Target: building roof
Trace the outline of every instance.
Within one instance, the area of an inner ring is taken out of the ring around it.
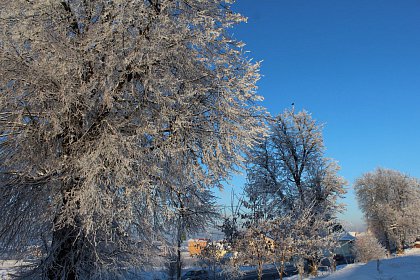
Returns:
[[[341,241],[352,241],[356,240],[356,237],[347,232],[343,233],[338,240]]]

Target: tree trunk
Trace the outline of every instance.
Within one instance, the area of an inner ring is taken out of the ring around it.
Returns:
[[[79,279],[77,272],[77,266],[80,260],[81,250],[83,249],[81,245],[83,243],[78,235],[79,231],[75,226],[66,226],[53,232],[52,241],[52,246],[51,244],[52,251],[49,257],[51,261],[47,266],[47,278],[51,280],[74,280]]]
[[[281,269],[280,278],[281,280],[283,279],[284,269],[285,253],[283,252],[282,256],[281,265]]]
[[[281,263],[280,270],[278,270],[279,275],[279,279],[281,280],[283,279],[284,269],[284,264],[285,256],[284,252],[282,252],[281,259]]]
[[[318,264],[316,260],[312,259],[310,259],[310,274],[314,276],[317,276],[318,272]]]
[[[404,254],[405,237],[405,235],[403,231],[405,230],[403,229],[401,229],[399,237],[399,247],[397,251],[398,254]]]
[[[177,276],[177,280],[181,280],[182,269],[181,248],[182,243],[183,239],[184,225],[184,207],[183,198],[180,191],[179,193],[178,191],[177,195],[179,206],[178,204],[179,210],[178,216],[177,227],[177,259],[176,268]]]
[[[46,260],[46,277],[50,280],[74,280],[81,279],[94,269],[91,267],[94,263],[91,252],[95,249],[91,247],[86,240],[85,236],[81,229],[81,222],[79,218],[74,218],[73,224],[67,224],[53,230],[50,252]],[[68,207],[70,200],[63,194],[62,198],[63,208]],[[60,221],[63,214],[58,212],[54,220],[54,225],[57,225],[58,221]],[[85,275],[79,275],[82,270]],[[71,189],[74,185],[72,185],[67,189]]]
[[[178,239],[177,250],[177,261],[176,265],[177,275],[177,280],[181,280],[182,263],[181,260],[181,245],[182,241],[180,237],[180,235]]]
[[[261,280],[262,279],[262,275],[263,265],[262,261],[258,261],[258,280]]]
[[[385,231],[385,246],[387,251],[387,255],[388,257],[391,256],[391,247],[389,237],[387,233]]]

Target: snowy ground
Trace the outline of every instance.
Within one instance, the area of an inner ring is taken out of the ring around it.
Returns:
[[[416,280],[420,279],[420,249],[410,250],[403,256],[380,260],[379,263],[379,270],[377,261],[372,261],[366,264],[356,264],[350,265],[339,271],[325,278],[325,280],[398,280]]]
[[[405,255],[386,259],[379,260],[379,271],[377,261],[373,261],[366,264],[361,263],[348,265],[343,267],[339,267],[337,271],[331,274],[325,274],[315,278],[306,278],[306,280],[314,280],[318,279],[329,280],[420,280],[420,249],[407,250]],[[12,272],[13,268],[21,266],[24,263],[15,261],[7,260],[9,261],[0,261],[0,280],[6,280],[10,279],[8,273]],[[142,278],[147,280],[158,279],[164,279],[163,273],[158,271],[154,273],[145,273]],[[285,278],[285,280],[299,280],[299,276],[296,275],[291,277]]]
[[[360,263],[348,265],[331,274],[310,279],[313,280],[317,279],[330,280],[420,280],[420,249],[407,250],[405,255],[386,259],[379,260],[379,271],[377,261],[372,261],[366,264]],[[299,276],[292,276],[294,277],[285,278],[288,280],[298,280]]]
[[[6,280],[11,279],[10,274],[13,273],[14,269],[28,263],[22,262],[24,261],[8,260],[0,260],[0,280]]]

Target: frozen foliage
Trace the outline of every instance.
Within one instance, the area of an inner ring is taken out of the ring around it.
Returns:
[[[254,223],[247,225],[245,230],[241,234],[235,244],[235,249],[239,251],[238,260],[242,263],[254,265],[256,267],[258,280],[262,279],[263,269],[264,265],[273,261],[273,256],[274,242],[267,234],[267,223],[263,221],[259,223]]]
[[[373,172],[364,174],[356,180],[355,185],[356,194],[359,205],[365,216],[368,227],[385,247],[389,253],[395,249],[401,251],[405,246],[410,245],[414,242],[416,237],[420,232],[420,213],[417,208],[420,202],[420,185],[418,180],[410,177],[397,171],[379,168]]]
[[[316,272],[318,263],[328,251],[334,247],[340,227],[337,223],[335,215],[343,207],[336,202],[337,198],[344,194],[345,180],[338,175],[339,166],[333,161],[324,157],[325,148],[322,137],[322,126],[317,123],[306,110],[296,113],[294,109],[286,110],[271,121],[269,135],[255,147],[250,157],[247,172],[248,181],[246,191],[249,202],[257,218],[268,222],[271,227],[268,231],[273,238],[277,249],[276,259],[281,263],[292,255],[308,259],[314,272]],[[285,247],[286,242],[291,248]]]
[[[17,252],[31,244],[41,246],[43,258],[30,277],[38,276],[51,279],[117,278],[120,271],[133,266],[143,267],[153,262],[156,241],[166,242],[168,221],[179,221],[179,216],[208,210],[209,188],[220,184],[242,162],[244,153],[264,131],[259,118],[264,112],[254,104],[262,98],[255,94],[259,65],[245,58],[241,49],[243,44],[228,36],[227,28],[245,19],[228,8],[232,1],[212,0],[62,0],[23,0],[9,1],[1,0],[0,5],[0,64],[0,171],[0,241],[2,249]]]
[[[370,233],[367,233],[367,234],[359,236],[356,240],[355,245],[355,249],[356,257],[357,261],[362,262],[368,262],[372,260],[382,259],[386,256],[385,252],[385,248],[382,246],[374,235]]]
[[[292,109],[287,109],[270,122],[271,131],[269,136],[255,148],[249,160],[248,177],[248,192],[250,196],[257,195],[266,200],[267,207],[273,207],[278,212],[288,209],[292,209],[297,205],[308,205],[316,201],[315,210],[321,213],[329,212],[333,213],[342,207],[336,203],[336,199],[344,193],[343,186],[345,182],[337,173],[339,169],[338,165],[332,160],[324,157],[325,148],[322,137],[322,126],[316,123],[308,112],[302,111],[297,113]]]

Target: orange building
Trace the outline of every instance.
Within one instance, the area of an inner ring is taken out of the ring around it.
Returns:
[[[201,238],[197,239],[192,239],[188,240],[188,250],[190,254],[190,256],[193,256],[200,255],[203,248],[204,249],[206,247],[209,241],[209,239],[206,239]]]

